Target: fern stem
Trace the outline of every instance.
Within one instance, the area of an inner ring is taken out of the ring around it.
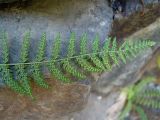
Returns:
[[[0,66],[5,66],[6,65],[10,66],[23,65],[39,64],[45,64],[49,63],[58,62],[69,59],[73,59],[83,57],[97,55],[105,53],[103,50],[102,52],[90,53],[85,54],[81,55],[79,55],[67,58],[63,58],[55,60],[45,60],[41,62],[31,62],[21,63],[23,62],[16,63],[2,64],[0,64]],[[120,51],[109,51],[108,53],[117,53],[117,55]],[[121,52],[125,53],[127,51],[125,50],[120,50],[122,51]]]

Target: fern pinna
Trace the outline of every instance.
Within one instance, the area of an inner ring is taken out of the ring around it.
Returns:
[[[97,72],[110,71],[112,68],[112,64],[119,64],[119,61],[126,63],[126,59],[136,54],[144,49],[151,47],[155,44],[153,41],[146,40],[133,43],[134,42],[123,42],[122,46],[118,47],[116,39],[112,39],[110,38],[106,39],[104,46],[100,50],[100,40],[97,34],[95,38],[92,47],[92,53],[88,52],[87,48],[87,35],[84,33],[80,39],[80,52],[78,53],[75,48],[76,44],[76,37],[75,33],[71,33],[70,39],[68,45],[68,51],[66,57],[62,58],[60,55],[62,42],[60,34],[57,35],[54,41],[50,59],[48,60],[45,59],[46,41],[47,41],[46,37],[46,33],[43,33],[40,41],[38,46],[37,53],[34,60],[29,60],[28,54],[30,47],[30,33],[25,34],[20,54],[19,63],[9,63],[9,51],[7,34],[4,32],[0,39],[1,45],[1,55],[2,61],[0,64],[0,73],[3,80],[5,84],[13,90],[19,93],[27,95],[32,97],[32,89],[30,84],[30,80],[28,76],[32,77],[37,85],[44,88],[49,88],[49,86],[44,79],[42,72],[42,65],[46,66],[54,78],[63,82],[64,83],[69,83],[72,81],[71,78],[86,79],[86,72]],[[13,67],[16,72],[16,77],[13,77],[13,71],[12,73]],[[28,68],[32,72],[28,74]]]

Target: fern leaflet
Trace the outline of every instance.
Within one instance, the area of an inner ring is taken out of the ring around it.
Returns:
[[[25,65],[21,64],[16,66],[15,65],[16,75],[17,73],[17,78],[20,82],[25,91],[27,95],[33,97],[32,95],[32,91],[29,80],[28,79],[28,75],[26,71]],[[20,56],[20,62],[23,63],[27,62],[28,58],[28,53],[30,42],[29,43],[30,39],[30,34],[29,32],[25,34],[23,42],[21,51]]]
[[[80,66],[81,67],[85,70],[91,72],[101,72],[102,70],[98,68],[94,67],[90,64],[91,63],[87,61],[86,56],[82,58],[83,57],[80,57],[76,58],[77,61]],[[81,41],[80,46],[80,55],[86,54],[87,52],[86,46],[87,44],[87,37],[85,33],[81,38],[81,39],[80,43]]]
[[[6,33],[2,33],[2,39],[0,39],[2,51],[2,55],[0,56],[2,56],[2,60],[3,64],[5,64],[7,65],[1,66],[0,64],[0,73],[5,84],[9,87],[16,92],[23,94],[25,94],[25,92],[23,88],[19,85],[17,81],[13,80],[13,76],[11,75],[9,66],[7,64],[9,62],[9,55],[8,40],[7,35]]]
[[[31,64],[32,73],[34,80],[37,84],[38,85],[44,88],[49,88],[48,84],[45,82],[41,72],[41,65],[39,64],[33,64],[32,66]],[[38,53],[36,57],[35,62],[38,61],[39,62],[43,61],[45,52],[46,42],[46,33],[43,33],[42,38],[41,36],[41,41],[40,41],[38,49]]]
[[[66,60],[64,60],[62,61],[63,67],[66,71],[67,72],[73,75],[74,76],[80,78],[78,79],[82,79],[86,78],[86,76],[78,71],[75,67],[72,66],[74,65],[71,65],[68,59]],[[75,33],[73,33],[72,32],[71,37],[69,42],[68,51],[67,57],[72,57],[75,53],[74,54],[75,50]]]
[[[60,34],[56,37],[54,46],[52,52],[52,59],[51,57],[52,60],[53,61],[48,64],[48,68],[53,76],[59,80],[60,80],[65,83],[69,83],[70,81],[70,79],[66,78],[61,71],[57,68],[55,64],[56,64],[54,60],[56,60],[59,56],[61,45],[61,39]]]

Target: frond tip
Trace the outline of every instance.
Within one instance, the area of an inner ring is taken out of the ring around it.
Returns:
[[[141,51],[155,45],[153,41],[148,40],[135,42],[126,42],[118,47],[116,39],[112,39],[110,38],[106,39],[104,46],[100,46],[100,39],[98,35],[94,38],[91,50],[88,49],[87,34],[83,34],[80,40],[79,48],[75,47],[77,43],[75,33],[71,33],[71,36],[68,43],[67,55],[63,59],[60,54],[61,50],[62,40],[59,33],[56,37],[53,46],[50,59],[48,60],[45,59],[45,55],[47,39],[46,33],[43,34],[39,43],[37,51],[34,59],[30,61],[29,57],[30,47],[30,34],[29,32],[25,34],[20,52],[19,63],[9,63],[9,55],[8,38],[5,32],[2,36],[0,40],[1,44],[0,50],[2,51],[0,57],[2,61],[0,64],[0,73],[2,77],[5,84],[13,90],[19,93],[27,95],[32,97],[32,89],[30,85],[30,81],[28,76],[32,77],[37,85],[44,88],[50,88],[44,79],[44,76],[42,70],[43,66],[47,67],[50,72],[54,78],[63,82],[64,83],[69,83],[73,80],[71,78],[85,79],[87,73],[92,72],[99,72],[108,71],[112,70],[112,65],[114,64],[119,65],[119,61],[121,60],[126,64],[127,59],[137,55]],[[15,76],[12,71],[11,66],[16,72],[16,80],[11,76]],[[75,51],[80,48],[80,51]],[[88,52],[92,50],[92,53]],[[29,74],[28,71],[32,71]]]

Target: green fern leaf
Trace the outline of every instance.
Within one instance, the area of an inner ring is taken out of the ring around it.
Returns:
[[[59,56],[59,55],[61,48],[61,37],[59,33],[55,39],[55,43],[53,45],[54,50],[53,48],[52,50],[52,54],[51,58],[54,60],[58,58]]]
[[[46,34],[44,33],[41,39],[36,57],[33,62],[29,62],[28,55],[30,43],[30,35],[31,34],[27,33],[24,38],[21,51],[20,54],[19,63],[9,63],[8,61],[9,57],[9,51],[6,40],[6,35],[2,40],[3,42],[1,43],[2,47],[1,58],[2,56],[2,64],[0,64],[0,73],[2,76],[6,85],[10,87],[12,89],[20,93],[24,93],[32,97],[32,90],[30,86],[30,81],[28,80],[28,76],[27,69],[30,68],[25,66],[30,64],[31,68],[32,74],[35,81],[39,86],[46,88],[48,88],[48,86],[45,82],[41,71],[42,64],[47,64],[48,68],[53,76],[57,79],[62,81],[63,82],[68,83],[72,80],[66,77],[65,73],[63,73],[59,66],[62,66],[64,71],[70,74],[75,77],[81,78],[81,79],[86,77],[84,74],[79,71],[78,67],[79,65],[82,70],[85,70],[89,72],[101,72],[105,70],[106,67],[109,70],[113,69],[112,68],[112,60],[114,64],[118,64],[120,58],[125,64],[127,58],[131,58],[130,55],[134,56],[139,52],[144,49],[152,46],[156,44],[155,43],[151,41],[139,41],[135,43],[127,42],[126,42],[119,48],[117,47],[117,43],[115,38],[113,42],[111,42],[111,39],[108,39],[105,44],[102,51],[100,53],[99,46],[99,38],[97,35],[96,37],[93,44],[92,49],[93,53],[88,53],[87,46],[87,35],[85,34],[81,37],[80,46],[80,55],[75,56],[75,34],[73,33],[72,32],[71,36],[68,49],[68,53],[66,57],[66,58],[59,59],[60,57],[61,44],[61,39],[60,34],[56,37],[55,42],[53,46],[51,57],[51,59],[47,61],[44,61],[44,57],[46,44]],[[16,78],[20,81],[18,82],[13,80],[12,74],[11,73],[10,66],[14,66],[14,67],[16,71]],[[152,96],[158,93],[153,92],[149,93],[150,92],[146,93],[151,96]],[[77,65],[73,64],[74,60],[76,60]],[[156,104],[151,103],[148,105],[154,106]],[[134,91],[137,92],[139,91]]]
[[[140,98],[137,97],[135,101],[136,104],[150,108],[155,109],[160,109],[159,102],[159,101],[153,98],[140,97]]]
[[[140,51],[138,50],[141,46],[140,47],[138,42],[136,48],[132,49],[130,48],[135,45],[130,44],[129,41],[124,42],[127,43],[125,45],[125,49],[124,49],[126,53],[126,56],[129,56],[128,58],[132,59],[130,57],[131,54],[132,57],[136,57],[136,53]]]
[[[126,57],[123,50],[123,44],[120,48],[119,46],[118,54],[121,59],[123,62],[124,63],[126,64],[126,58],[129,56]]]
[[[60,80],[65,83],[70,83],[70,79],[69,79],[66,77],[64,75],[56,66],[56,64],[54,60],[58,58],[59,56],[60,51],[61,47],[61,39],[60,34],[56,37],[55,42],[54,46],[53,44],[52,56],[51,54],[52,59],[50,60],[53,62],[48,63],[48,68],[51,73],[56,79]]]
[[[28,58],[28,52],[30,44],[30,34],[28,31],[26,34],[25,32],[24,38],[21,49],[20,56],[20,62],[23,63],[27,62]]]
[[[110,62],[109,49],[110,51],[111,38],[107,38],[109,39],[106,39],[106,41],[104,45],[103,50],[104,52],[102,56],[103,62],[107,69],[107,70],[111,71],[112,67],[111,63]]]
[[[105,70],[105,68],[101,60],[99,59],[97,54],[94,54],[90,56],[91,61],[93,62],[96,67],[100,69]],[[94,43],[93,41],[92,49],[93,53],[98,53],[99,51],[99,43],[100,41],[98,35],[95,37]]]
[[[69,41],[68,52],[67,57],[72,57],[75,53],[75,41],[76,37],[75,39],[75,33],[71,33],[71,36]]]
[[[157,89],[146,88],[148,89],[144,90],[143,94],[144,93],[142,96],[144,95],[145,96],[151,98],[156,97],[160,97],[160,91]]]
[[[23,88],[19,85],[17,81],[14,81],[12,76],[11,75],[9,67],[7,65],[2,67],[1,65],[1,70],[0,75],[1,73],[2,78],[4,81],[4,83],[14,91],[21,94],[25,94],[25,92]]]
[[[81,67],[85,70],[91,72],[101,72],[102,70],[98,68],[94,67],[90,64],[91,63],[86,60],[87,57],[85,57],[79,56],[81,57],[77,57],[76,60],[80,66]],[[80,55],[83,55],[87,53],[86,44],[87,46],[87,37],[85,33],[81,38],[81,39],[80,43],[81,41],[80,46]]]
[[[45,82],[43,77],[42,74],[41,69],[41,65],[39,64],[33,64],[32,66],[31,64],[32,73],[34,80],[36,83],[38,85],[44,88],[49,88],[49,85]],[[38,53],[36,57],[35,62],[42,62],[44,58],[46,43],[46,33],[43,33],[42,38],[41,36],[41,41],[40,41],[38,49]]]
[[[63,69],[67,70],[65,71],[67,72],[74,76],[79,78],[82,79],[86,78],[86,76],[78,71],[74,66],[73,68],[73,64],[72,66],[68,59],[67,60],[63,60],[62,62],[63,66]],[[75,33],[72,33],[71,36],[69,43],[68,50],[67,58],[68,56],[68,58],[72,57],[75,53]]]
[[[87,48],[86,50],[87,44],[87,35],[85,34],[83,34],[82,38],[81,36],[80,45],[80,55],[86,54],[87,52]]]
[[[112,48],[110,52],[110,55],[113,61],[116,65],[119,65],[119,62],[116,54],[117,48],[117,42],[115,37],[112,43]]]
[[[25,91],[27,95],[31,96],[29,97],[33,97],[32,95],[32,91],[27,75],[26,69],[24,64],[19,64],[15,66],[16,74],[17,72],[17,77]],[[26,33],[24,37],[24,38],[21,51],[20,57],[20,61],[18,62],[23,63],[27,62],[28,58],[29,42],[30,44],[29,40],[30,42],[30,33]]]
[[[25,92],[23,88],[19,85],[17,81],[14,81],[12,76],[10,72],[10,69],[8,65],[0,65],[0,73],[5,84],[9,87],[16,92],[21,93],[19,94],[24,94]],[[1,54],[3,64],[7,64],[9,61],[9,54],[8,41],[8,37],[6,36],[8,36],[5,32],[3,33],[2,34],[2,39],[0,39],[1,46],[2,50],[2,56]]]

